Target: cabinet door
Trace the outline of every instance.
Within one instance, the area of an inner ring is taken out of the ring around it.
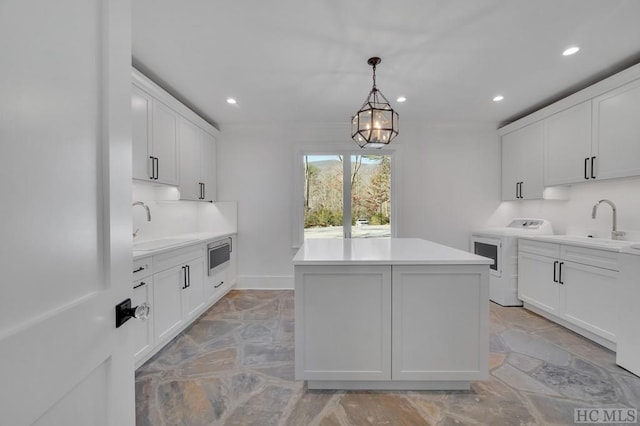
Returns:
[[[596,158],[596,168],[595,172],[598,179],[606,179],[640,175],[640,80],[636,80],[615,90],[593,99],[594,124],[593,129],[594,134],[593,153]]]
[[[521,172],[520,167],[522,154],[518,140],[518,134],[515,132],[502,136],[502,200],[514,200],[519,199],[518,192],[518,182],[520,182]]]
[[[188,287],[182,290],[183,310],[186,319],[190,319],[197,314],[204,304],[204,284],[205,258],[198,258],[198,259],[191,261],[187,264],[188,268]]]
[[[230,267],[228,263],[216,268],[213,275],[207,278],[204,291],[205,293],[205,300],[209,302],[215,299],[219,299],[222,295],[226,293],[232,284],[229,279],[229,271]]]
[[[133,85],[132,90],[132,144],[133,148],[132,157],[132,171],[134,179],[147,180],[151,180],[151,161],[149,157],[151,152],[151,118],[152,102],[151,97]]]
[[[458,265],[454,267],[440,266],[392,266],[392,379],[397,380],[482,380],[488,377],[489,335],[489,297],[488,270],[486,266],[478,267]]]
[[[177,113],[165,105],[158,101],[154,100],[152,114],[152,139],[153,155],[158,158],[157,171],[157,180],[154,182],[175,185],[178,185],[178,146],[177,142],[178,122],[179,117]]]
[[[216,163],[216,139],[211,135],[204,131],[202,131],[201,170],[201,180],[205,185],[205,200],[210,201],[217,201],[217,185],[216,172],[217,168]]]
[[[560,284],[554,281],[554,272],[556,272],[556,259],[545,257],[527,252],[519,251],[518,256],[518,298],[523,301],[554,315],[558,315],[559,305],[559,288]]]
[[[181,118],[180,123],[180,183],[179,187],[181,199],[190,200],[199,200],[201,196],[201,158],[202,130],[188,120]]]
[[[182,288],[184,285],[184,270],[180,267],[174,267],[156,274],[153,276],[154,292],[153,290],[154,310],[154,327],[156,342],[159,343],[171,337],[172,333],[182,325],[183,321],[183,316],[181,296]]]
[[[546,120],[546,134],[544,146],[544,185],[548,186],[572,183],[583,182],[591,178],[591,101],[587,101],[553,115]]]
[[[150,313],[148,318],[144,320],[131,321],[133,330],[134,348],[134,355],[136,363],[151,351],[155,346],[153,329],[154,313],[153,288],[152,277],[148,277],[141,280],[134,282],[134,287],[132,301],[132,306],[137,306],[144,303],[148,303],[151,307]]]
[[[561,303],[563,316],[566,320],[612,342],[616,343],[616,336],[617,318],[615,313],[618,309],[619,302],[614,295],[618,295],[617,286],[617,272],[606,269],[565,261],[562,266],[562,279],[564,283]]]
[[[543,122],[537,122],[503,136],[502,141],[502,200],[529,199],[537,199],[542,198],[543,190],[542,174],[543,162]],[[517,187],[519,182],[521,182],[519,190]]]
[[[391,380],[391,266],[295,266],[295,379],[300,380]]]

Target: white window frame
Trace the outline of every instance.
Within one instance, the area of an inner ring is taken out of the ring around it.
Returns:
[[[294,149],[293,162],[293,192],[292,248],[297,249],[301,246],[304,240],[304,176],[303,155],[343,155],[343,176],[351,176],[351,155],[389,155],[391,159],[391,209],[390,232],[392,238],[396,237],[398,212],[398,192],[400,175],[398,168],[401,149],[397,145],[379,149],[361,149],[354,145],[350,146],[344,143],[334,144],[325,144],[309,146],[299,146]],[[347,200],[351,208],[351,185],[349,179],[343,179],[343,226],[344,238],[351,238],[351,209],[345,209]]]

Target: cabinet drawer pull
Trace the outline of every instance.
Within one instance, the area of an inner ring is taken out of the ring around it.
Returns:
[[[560,262],[559,265],[558,281],[560,284],[564,284],[564,281],[562,279],[562,266],[564,263],[565,262]]]
[[[135,289],[136,289],[143,286],[147,284],[146,282],[141,281],[140,284],[137,285],[132,288]]]
[[[214,288],[218,288],[224,284],[224,281],[221,281],[220,283],[214,286]]]
[[[141,267],[138,268],[134,270],[133,271],[134,274],[142,271],[146,269],[146,268],[141,266]]]
[[[587,156],[584,161],[584,179],[586,180],[590,179],[589,178],[587,171],[589,159]]]
[[[557,268],[559,261],[554,261],[553,281],[557,283],[558,283],[557,274]]]
[[[190,266],[188,265],[186,265],[187,276],[186,285],[187,288],[190,287]]]
[[[594,155],[592,158],[591,156],[591,178],[594,179],[596,178],[594,170],[594,162],[596,158]]]
[[[186,266],[182,266],[181,268],[183,271],[183,284],[181,288],[184,290],[185,289],[188,287],[187,284],[187,275]]]
[[[151,169],[150,178],[152,181],[155,177],[155,157],[151,156],[149,156],[149,158],[151,161]]]

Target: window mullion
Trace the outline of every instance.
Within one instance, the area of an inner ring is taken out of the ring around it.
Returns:
[[[343,234],[344,238],[351,238],[352,211],[351,206],[351,155],[345,152],[343,155]]]

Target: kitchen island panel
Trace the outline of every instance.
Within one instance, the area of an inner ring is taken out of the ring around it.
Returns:
[[[326,380],[391,380],[391,268],[387,266],[297,266],[296,271],[295,311],[296,359],[296,379],[303,380],[321,379]]]
[[[487,379],[489,322],[488,270],[486,266],[392,266],[392,351],[393,355],[392,376],[394,380],[480,380]]]

